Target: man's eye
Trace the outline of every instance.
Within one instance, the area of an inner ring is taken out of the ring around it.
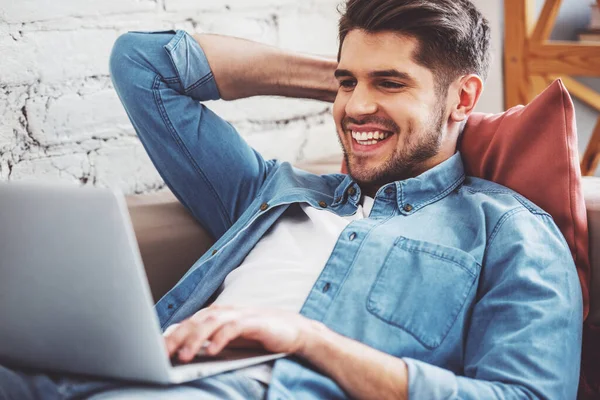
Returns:
[[[356,84],[356,82],[352,80],[343,80],[339,82],[340,86],[340,87],[345,88],[353,88]]]
[[[381,86],[385,87],[383,88],[394,89],[399,89],[404,87],[405,85],[399,83],[388,81],[383,81],[382,83],[381,81]]]

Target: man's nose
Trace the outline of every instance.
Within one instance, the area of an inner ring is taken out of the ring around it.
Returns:
[[[355,119],[359,119],[363,116],[375,114],[378,110],[378,106],[372,92],[364,85],[357,85],[354,89],[351,96],[346,105],[345,109],[346,115]]]

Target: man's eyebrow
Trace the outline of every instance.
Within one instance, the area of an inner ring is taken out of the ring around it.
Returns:
[[[368,74],[370,78],[379,78],[383,77],[398,78],[407,81],[413,82],[414,78],[409,74],[405,72],[401,72],[395,69],[390,69],[386,70],[373,71]]]
[[[388,69],[386,70],[378,70],[370,72],[368,75],[371,78],[380,78],[385,77],[396,78],[411,82],[414,82],[415,80],[410,74],[393,69]],[[344,69],[337,69],[334,74],[335,78],[346,77],[354,77],[354,75],[351,71]]]
[[[349,70],[343,69],[336,69],[334,76],[337,78],[344,77],[348,77],[348,76],[352,77],[354,76]]]

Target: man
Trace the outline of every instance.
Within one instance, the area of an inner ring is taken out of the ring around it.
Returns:
[[[466,177],[457,144],[462,127],[478,101],[489,64],[489,28],[484,18],[468,0],[348,0],[340,22],[339,63],[316,57],[293,54],[245,40],[202,34],[193,38],[184,32],[128,33],[117,40],[111,59],[111,71],[116,89],[145,148],[173,193],[218,241],[156,305],[170,354],[186,362],[202,349],[213,355],[235,340],[258,343],[269,351],[290,353],[290,358],[168,389],[131,388],[105,392],[96,398],[166,397],[305,399],[359,398],[440,399],[573,399],[576,394],[581,341],[582,305],[578,279],[568,247],[549,215],[511,190],[480,179]],[[200,102],[220,98],[228,100],[256,95],[279,95],[335,101],[333,112],[349,175],[311,175],[274,160],[266,161],[244,142],[235,129]],[[29,382],[50,382],[4,369],[5,382]]]

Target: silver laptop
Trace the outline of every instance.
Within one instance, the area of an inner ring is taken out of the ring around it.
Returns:
[[[106,189],[32,183],[6,183],[0,183],[0,362],[43,370],[163,384],[184,382],[276,359],[285,355],[246,351],[232,351],[217,358],[204,358],[199,362],[182,365],[173,365],[167,353],[134,233],[123,195],[118,192]]]

